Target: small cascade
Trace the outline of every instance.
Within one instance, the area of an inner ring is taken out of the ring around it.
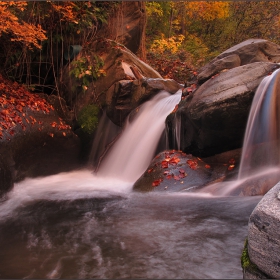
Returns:
[[[171,95],[165,91],[161,91],[152,99],[144,103],[140,108],[135,111],[128,117],[123,131],[119,138],[108,152],[101,164],[97,172],[97,175],[103,177],[113,177],[120,178],[123,180],[133,182],[139,178],[146,169],[154,156],[159,142],[165,127],[165,119],[179,102],[181,98],[181,89],[173,95]]]
[[[255,94],[251,108],[244,139],[238,179],[242,179],[262,169],[274,167],[279,165],[280,155],[280,147],[279,143],[280,135],[280,70],[277,70],[269,76],[264,78],[260,84]]]
[[[257,185],[258,181],[270,179],[276,182],[280,180],[279,168],[280,160],[280,70],[277,70],[270,75],[264,78],[260,84],[256,92],[252,103],[245,134],[237,180],[232,182],[224,182],[220,184],[217,184],[218,188],[214,193],[224,196],[225,195],[231,195],[243,186],[250,184]],[[209,189],[212,189],[216,186],[210,186]]]
[[[114,141],[118,136],[121,132],[122,129],[118,126],[113,123],[107,116],[104,112],[99,122],[99,124],[96,132],[92,146],[92,149],[90,153],[89,160],[89,165],[94,168],[98,167],[99,161],[106,152],[106,150],[110,144],[114,142]]]
[[[172,147],[172,149],[181,150],[181,114],[176,111],[174,115],[174,117],[172,121],[172,126],[166,125],[166,136],[168,143],[167,142],[167,147]]]

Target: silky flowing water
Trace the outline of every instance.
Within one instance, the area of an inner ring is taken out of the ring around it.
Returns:
[[[223,193],[202,191],[198,193],[137,193],[132,191],[133,183],[144,172],[157,150],[157,145],[163,133],[165,119],[180,99],[180,92],[172,96],[163,92],[133,113],[129,118],[122,134],[107,152],[96,174],[91,169],[79,170],[40,178],[26,179],[15,186],[0,203],[0,278],[68,278],[193,278],[242,278],[240,258],[247,233],[247,227],[249,216],[261,198],[260,196],[250,197],[238,197],[230,196],[227,191]],[[114,139],[104,127],[103,132],[105,136],[99,135],[94,144],[106,147],[105,139]],[[101,153],[93,150],[92,158]]]

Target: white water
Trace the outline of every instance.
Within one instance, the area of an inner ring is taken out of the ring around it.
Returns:
[[[20,182],[15,184],[14,188],[9,192],[6,201],[2,202],[0,206],[0,218],[6,218],[13,214],[13,210],[17,209],[18,207],[22,207],[39,200],[61,201],[92,198],[100,198],[104,197],[107,198],[113,195],[120,195],[124,196],[130,192],[132,188],[132,184],[117,179],[97,177],[89,170],[81,170],[62,173],[45,177],[32,178],[28,178]]]
[[[97,174],[101,177],[109,177],[120,178],[125,181],[134,182],[141,176],[148,166],[155,154],[158,143],[165,127],[165,119],[179,102],[181,98],[181,89],[176,94],[172,95],[164,91],[158,94],[152,99],[141,106],[138,111],[133,115],[133,119],[128,118],[121,136],[113,146],[106,157],[102,162]]]
[[[264,78],[260,84],[256,92],[252,103],[243,144],[242,153],[239,171],[238,179],[242,179],[258,171],[268,167],[274,167],[279,165],[280,151],[279,145],[280,133],[280,70],[276,70],[271,75]]]
[[[102,164],[97,176],[87,169],[40,178],[27,179],[17,184],[8,194],[6,200],[0,203],[0,278],[63,278],[67,279],[78,278],[162,278],[199,278],[242,278],[240,262],[240,257],[247,228],[248,217],[260,198],[215,197],[205,193],[160,193],[139,194],[131,192],[133,183],[147,167],[153,157],[159,139],[164,129],[164,120],[179,101],[181,93],[171,96],[164,92],[144,104],[127,124],[125,130]]]

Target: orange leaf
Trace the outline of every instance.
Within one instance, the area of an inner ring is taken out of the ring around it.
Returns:
[[[236,165],[230,165],[228,168],[228,170],[233,170],[235,166]]]
[[[194,160],[187,160],[187,163],[191,169],[196,170],[196,169],[198,165],[198,163]]]
[[[175,165],[179,163],[180,161],[180,159],[179,158],[174,156],[175,157],[171,158],[169,162],[171,163],[169,164],[174,164]]]

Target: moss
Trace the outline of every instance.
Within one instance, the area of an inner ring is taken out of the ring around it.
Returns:
[[[241,257],[241,265],[243,269],[245,269],[249,267],[251,263],[248,252],[248,239],[247,237],[244,243],[244,246]]]
[[[248,239],[247,237],[244,243],[244,248],[242,252],[241,259],[241,265],[243,269],[243,275],[247,276],[249,275],[254,276],[254,279],[271,279],[271,277],[270,277],[258,268],[250,259],[248,251]],[[251,278],[250,276],[249,278]]]
[[[77,121],[83,131],[89,134],[91,134],[97,126],[98,122],[98,118],[99,108],[95,105],[87,105],[81,110],[77,118]]]

